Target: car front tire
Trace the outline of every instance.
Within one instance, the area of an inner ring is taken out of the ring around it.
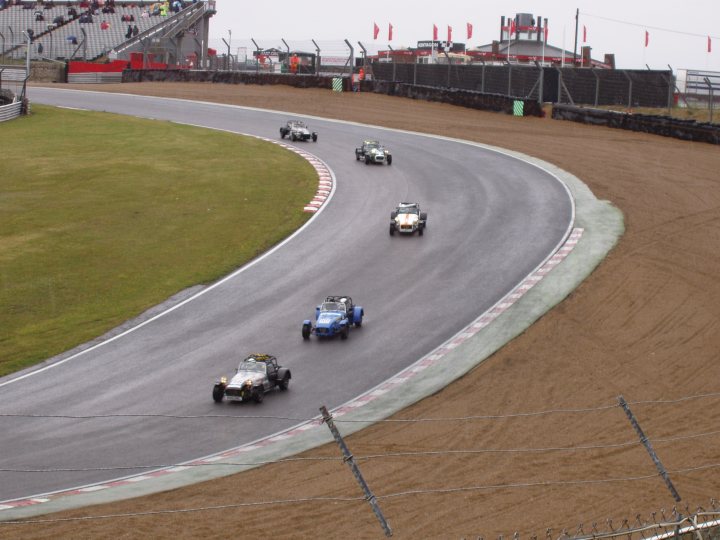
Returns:
[[[213,400],[217,403],[218,403],[222,402],[224,395],[224,390],[223,388],[219,386],[215,386],[213,389]]]

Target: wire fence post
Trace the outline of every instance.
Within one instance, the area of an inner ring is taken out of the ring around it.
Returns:
[[[627,104],[628,109],[632,109],[632,99],[633,83],[631,78],[625,70],[621,71],[628,81],[628,106]]]
[[[704,81],[708,87],[709,91],[709,123],[713,123],[714,94],[714,89],[712,84],[708,77],[704,77]]]
[[[335,425],[334,424],[332,417],[325,406],[319,408],[323,418],[323,422],[327,424],[336,442],[340,448],[343,454],[344,460],[348,465],[365,495],[366,499],[371,506],[384,531],[386,537],[392,537],[392,531],[384,517],[374,495],[365,481],[352,455]]]
[[[675,488],[658,456],[656,454],[653,448],[633,414],[629,406],[622,396],[618,396],[618,402],[625,412],[629,420],[639,437],[641,442],[645,447],[667,487],[676,502],[680,502],[681,498]]]

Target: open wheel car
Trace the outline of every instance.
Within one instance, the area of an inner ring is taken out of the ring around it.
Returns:
[[[388,165],[392,165],[392,155],[388,149],[383,146],[376,140],[364,140],[361,147],[355,149],[356,160],[363,160],[365,164],[378,163],[387,163]]]
[[[289,137],[291,141],[298,141],[296,140],[305,141],[311,140],[316,143],[318,136],[317,132],[311,132],[307,125],[303,122],[298,120],[289,120],[286,124],[280,128],[280,134],[282,139]]]
[[[337,336],[338,334],[343,341],[348,338],[351,326],[361,327],[364,314],[364,309],[360,306],[354,305],[351,297],[347,296],[328,296],[324,302],[316,307],[315,324],[313,325],[311,320],[304,320],[302,327],[302,337],[306,340],[313,334],[321,338]]]
[[[281,367],[274,356],[263,354],[254,353],[240,361],[235,373],[228,382],[228,377],[223,377],[214,384],[212,396],[214,401],[218,403],[226,399],[230,401],[244,402],[251,401],[258,403],[262,402],[266,393],[277,388],[283,391],[287,390],[291,379],[291,373],[289,369]]]
[[[421,237],[427,224],[427,214],[420,211],[420,207],[419,203],[415,203],[401,202],[391,214],[389,234],[394,235],[396,231],[405,234],[413,234],[416,230]]]

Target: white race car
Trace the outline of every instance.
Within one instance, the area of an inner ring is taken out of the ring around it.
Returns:
[[[389,231],[390,235],[394,235],[396,231],[405,234],[411,234],[417,231],[418,235],[422,236],[427,223],[427,214],[420,211],[420,207],[419,203],[415,203],[401,202],[391,214],[391,218]]]
[[[267,354],[253,354],[240,361],[235,374],[228,383],[227,377],[222,377],[213,387],[213,400],[218,403],[223,400],[243,402],[252,401],[259,403],[263,401],[265,393],[272,390],[276,387],[283,391],[288,389],[291,376],[290,370],[279,366],[275,357]]]

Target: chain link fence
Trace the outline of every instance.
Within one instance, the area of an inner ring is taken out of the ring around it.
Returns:
[[[495,65],[427,64],[403,64],[388,62],[373,62],[372,71],[376,79],[418,85],[453,88],[561,103],[580,104],[598,106],[609,105],[664,108],[670,106],[673,101],[674,79],[672,71],[630,70],[606,70],[550,67],[540,66]]]

